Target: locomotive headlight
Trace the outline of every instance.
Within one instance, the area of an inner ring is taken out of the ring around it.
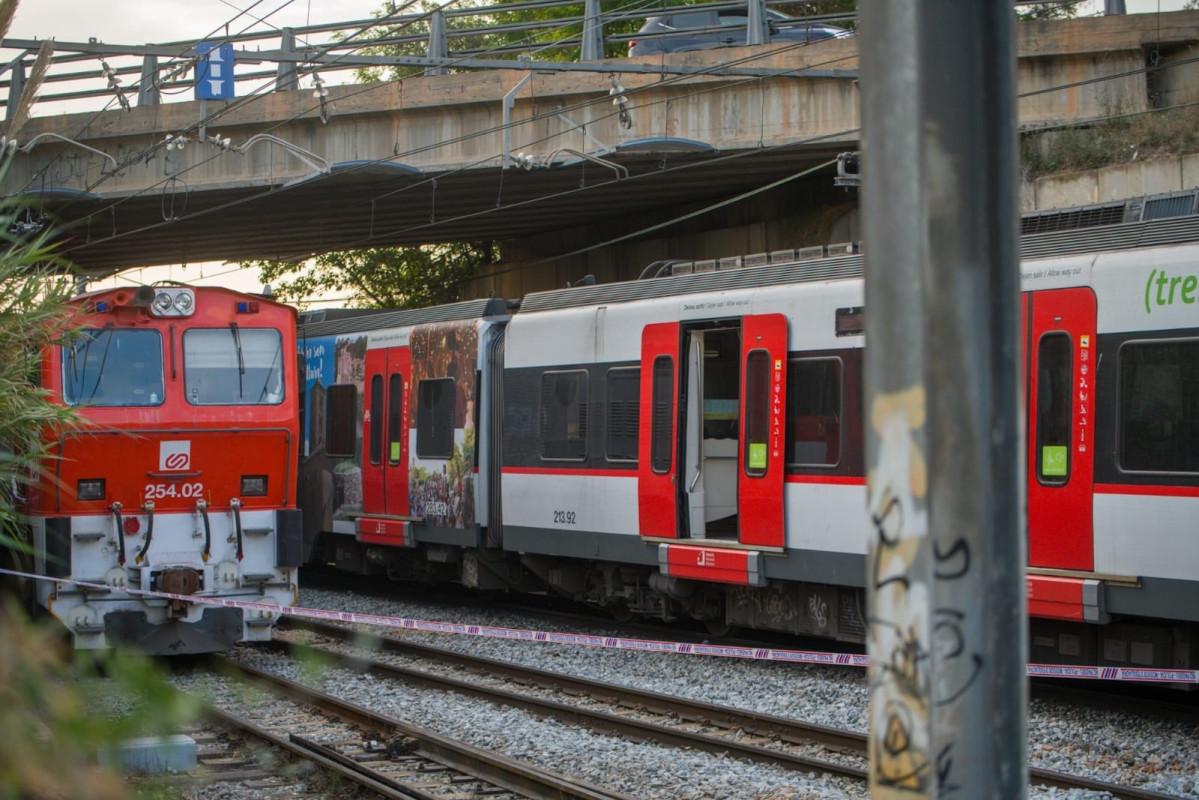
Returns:
[[[174,303],[174,300],[170,294],[166,292],[159,292],[154,299],[154,306],[156,310],[164,313],[170,311]]]
[[[194,299],[190,292],[181,292],[176,296],[174,301],[176,307],[181,313],[186,314],[190,312],[194,303]]]
[[[80,479],[77,484],[77,499],[81,501],[102,500],[105,495],[105,479]]]
[[[242,476],[241,481],[241,496],[265,496],[267,493],[267,476],[263,475],[257,475],[255,476]]]

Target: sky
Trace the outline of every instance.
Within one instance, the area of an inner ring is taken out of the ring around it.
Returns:
[[[8,34],[9,38],[34,39],[54,38],[61,41],[84,42],[94,38],[109,45],[133,45],[206,39],[215,34],[237,33],[247,29],[281,28],[368,19],[385,5],[383,0],[108,0],[99,3],[88,0],[21,0]],[[246,291],[258,291],[262,288],[255,274],[247,274],[226,263],[183,266],[177,265],[135,271],[118,280],[122,283],[173,280],[200,283],[218,283]],[[1126,0],[1128,13],[1149,13],[1181,9],[1184,0]],[[1103,10],[1103,0],[1090,0],[1091,8],[1081,13],[1093,13]],[[321,304],[337,304],[336,297]],[[488,0],[473,0],[485,5]]]

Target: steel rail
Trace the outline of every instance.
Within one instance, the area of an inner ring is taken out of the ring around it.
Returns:
[[[744,733],[786,745],[817,744],[829,750],[866,756],[867,742],[865,734],[780,717],[610,684],[426,645],[366,634],[359,630],[307,619],[287,618],[283,629],[305,630],[344,643],[410,657],[432,660],[460,668],[648,712],[668,719]],[[718,735],[673,730],[657,722],[647,722],[539,698],[533,698],[482,684],[389,665],[359,657],[332,653],[343,665],[378,675],[459,692],[627,736],[638,741],[651,741],[741,757],[800,771],[815,771],[866,781],[865,770],[723,738]],[[1129,800],[1165,800],[1174,796],[1142,788],[1125,786],[1030,766],[1030,784],[1102,792]],[[324,649],[275,639],[268,647],[294,649]]]
[[[363,726],[370,726],[420,742],[417,754],[458,771],[535,800],[633,800],[627,796],[571,780],[561,775],[459,742],[433,732],[346,701],[275,674],[238,663],[226,657],[214,655],[213,662],[258,684],[264,684],[287,698],[319,709],[337,718]],[[417,798],[424,797],[419,789],[405,785],[402,790]],[[291,742],[295,746],[304,747],[298,742]]]

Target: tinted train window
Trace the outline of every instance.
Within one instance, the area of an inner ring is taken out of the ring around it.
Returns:
[[[417,455],[421,457],[450,459],[453,455],[454,433],[455,388],[453,379],[421,380],[418,391],[417,426]]]
[[[378,465],[382,458],[382,446],[384,415],[383,410],[383,381],[381,375],[375,375],[371,377],[370,392],[370,400],[371,414],[369,424],[369,460],[371,464]]]
[[[1127,343],[1119,351],[1119,463],[1123,470],[1161,472],[1199,472],[1199,340],[1165,342]]]
[[[834,358],[791,360],[788,367],[786,438],[786,462],[788,466],[833,467],[840,463],[842,427],[842,361]]]
[[[585,460],[587,452],[588,375],[584,371],[548,372],[542,375],[540,406],[540,458],[547,460]]]
[[[403,381],[401,373],[394,373],[389,377],[388,402],[388,463],[393,466],[399,464],[401,460],[403,438],[408,434],[403,428]]]
[[[674,393],[674,366],[672,357],[662,355],[656,358],[653,365],[652,386],[651,451],[651,468],[655,473],[664,474],[670,470],[672,464],[673,444],[672,440],[673,428]]]
[[[352,384],[336,384],[329,387],[326,393],[327,412],[326,417],[326,451],[328,455],[339,457],[354,457],[356,449],[356,425],[358,406],[357,387]]]
[[[745,473],[752,477],[762,477],[768,472],[771,394],[770,354],[764,350],[753,350],[746,359],[745,433],[744,465]]]
[[[186,401],[193,405],[275,405],[282,403],[284,395],[282,338],[279,331],[271,329],[245,329],[231,325],[225,328],[186,330],[182,336],[185,392]]]
[[[160,405],[164,399],[162,341],[159,332],[152,330],[121,330],[105,328],[84,330],[63,352],[63,400],[68,405],[77,406],[81,405],[119,407]]]
[[[609,370],[607,377],[607,459],[613,461],[637,462],[638,457],[640,368],[618,368]]]
[[[1065,484],[1069,480],[1071,461],[1071,437],[1073,417],[1072,348],[1070,334],[1059,332],[1044,335],[1038,345],[1035,451],[1037,479],[1043,484]]]

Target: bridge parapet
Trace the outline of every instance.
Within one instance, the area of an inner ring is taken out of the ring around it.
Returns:
[[[556,202],[556,214],[515,212],[492,224],[441,226],[448,213],[465,218],[515,201],[540,201],[598,183],[612,183],[605,206],[583,203],[577,210],[580,219],[629,209],[631,195],[677,203],[694,192],[738,191],[795,173],[858,146],[857,39],[828,39],[803,47],[762,46],[592,62],[587,70],[497,69],[328,88],[320,99],[308,88],[266,93],[248,102],[178,102],[113,111],[32,118],[16,135],[21,148],[0,189],[69,200],[67,218],[86,219],[90,238],[101,227],[113,244],[109,255],[90,244],[73,255],[90,269],[186,260],[302,256],[309,251],[479,237],[525,236],[547,225],[570,225],[566,201]],[[1019,123],[1026,128],[1064,125],[1199,101],[1199,11],[1025,23],[1018,28]],[[239,236],[206,235],[204,218],[250,226],[237,206],[272,197],[279,203],[275,227],[304,218],[326,232],[301,244],[281,231],[247,230]],[[718,180],[699,169],[682,178],[668,167],[680,163],[723,169]],[[135,231],[148,225],[156,229],[157,243],[141,251]],[[186,218],[192,226],[184,238],[163,229]],[[411,216],[380,222],[402,205]]]

